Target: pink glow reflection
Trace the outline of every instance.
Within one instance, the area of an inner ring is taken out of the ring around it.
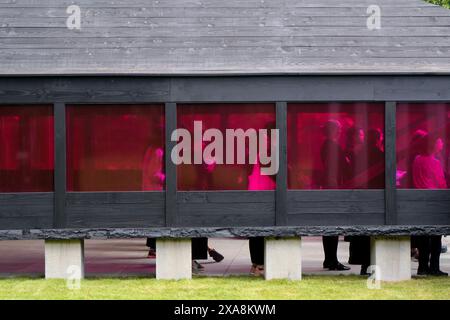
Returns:
[[[188,165],[182,164],[178,166],[178,189],[183,191],[194,190],[271,190],[275,189],[275,176],[263,176],[260,172],[260,164],[255,165],[249,164],[218,164],[214,162],[214,159],[210,159],[209,164],[203,164],[199,165],[195,164]],[[203,131],[212,128],[217,128],[225,135],[226,129],[263,129],[270,123],[275,123],[275,109],[273,104],[201,104],[197,105],[191,104],[184,105],[178,105],[178,128],[184,128],[193,134],[194,125],[194,121],[202,121],[202,127]],[[200,146],[193,145],[192,148],[204,148],[206,144]],[[245,163],[249,163],[247,154]]]
[[[1,106],[0,112],[0,192],[48,192],[53,191],[53,179],[54,157],[53,110],[51,106]]]
[[[379,189],[384,188],[384,145],[383,141],[384,127],[384,105],[379,103],[319,103],[315,104],[289,104],[288,109],[288,188],[293,189]]]

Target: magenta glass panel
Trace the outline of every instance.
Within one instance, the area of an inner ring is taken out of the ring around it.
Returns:
[[[53,192],[54,146],[53,106],[0,106],[0,192]]]
[[[384,189],[385,164],[384,159],[384,103],[305,103],[305,104],[288,104],[288,189]]]
[[[233,164],[206,164],[202,160],[202,164],[180,164],[177,168],[177,180],[178,190],[186,191],[193,190],[271,190],[275,189],[275,175],[261,175],[261,163],[258,159],[256,164],[251,164],[247,152],[245,156],[245,164],[237,164],[237,143],[236,143]],[[194,121],[201,121],[203,134],[207,129],[219,129],[224,138],[223,149],[224,158],[226,154],[226,129],[256,129],[275,129],[275,105],[269,104],[179,104],[177,111],[178,128],[187,129],[193,137]],[[209,142],[204,142],[201,147],[202,153]],[[192,139],[191,148],[195,150],[194,139]],[[245,144],[248,146],[248,139]]]
[[[163,190],[165,178],[163,165],[164,161],[164,105],[74,105],[67,108],[67,191],[130,191]]]
[[[397,187],[402,188],[433,189],[446,189],[450,184],[449,174],[450,166],[450,103],[416,103],[412,104],[404,103],[397,106]]]

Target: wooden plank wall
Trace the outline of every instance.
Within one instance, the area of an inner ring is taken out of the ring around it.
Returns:
[[[393,73],[450,72],[450,10],[418,0],[188,0],[0,0],[0,75],[66,74],[188,74],[333,73]],[[81,8],[81,30],[70,30],[66,27],[67,7],[75,3]],[[369,30],[366,25],[368,5],[379,5],[381,9],[381,30]]]
[[[5,193],[0,195],[0,229],[8,229],[12,230],[16,229],[51,228],[53,227],[53,201],[54,197],[53,193],[21,193],[9,194]]]
[[[363,226],[402,225],[450,225],[450,190],[397,190],[395,197],[395,101],[450,101],[450,76],[371,76],[360,76],[324,76],[168,77],[0,77],[0,102],[15,104],[35,104],[59,101],[54,104],[55,116],[55,193],[0,194],[0,230],[62,228],[139,228],[146,227],[217,228],[258,226],[266,228],[276,226],[285,231],[285,226],[322,226],[321,232],[330,226],[352,226],[359,230],[364,230]],[[287,190],[286,161],[286,132],[281,134],[280,174],[277,178],[277,191],[212,191],[176,192],[176,168],[167,157],[166,166],[166,192],[65,192],[65,168],[64,103],[141,103],[172,101],[166,104],[166,139],[176,124],[176,102],[236,102],[272,101],[277,107],[277,128],[286,131],[286,104],[291,101],[393,101],[386,103],[386,190]]]
[[[91,192],[87,193],[68,193],[66,200],[67,224],[70,228],[79,228],[112,227],[116,228],[125,227],[137,227],[150,226],[161,227],[165,225],[164,202],[165,196],[163,192],[130,192],[100,193]]]

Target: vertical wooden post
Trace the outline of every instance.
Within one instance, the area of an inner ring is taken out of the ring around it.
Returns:
[[[54,104],[54,172],[54,202],[53,225],[54,228],[65,228],[67,223],[65,207],[66,189],[66,117],[65,104],[59,102]]]
[[[278,173],[276,177],[276,215],[275,224],[278,226],[282,226],[287,225],[287,210],[286,206],[287,200],[287,102],[276,102],[276,126],[279,131],[279,144],[278,148],[279,154],[279,169]]]
[[[166,182],[165,205],[165,223],[166,227],[176,226],[177,222],[177,198],[176,194],[177,186],[177,179],[176,166],[171,159],[171,151],[176,144],[176,142],[171,140],[172,132],[177,128],[177,110],[176,103],[166,103],[165,106],[165,166]]]
[[[397,224],[396,181],[396,102],[386,102],[385,107],[385,224],[390,225]]]

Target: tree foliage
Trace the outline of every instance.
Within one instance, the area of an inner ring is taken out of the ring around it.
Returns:
[[[450,0],[427,0],[431,3],[445,7],[450,9]]]

